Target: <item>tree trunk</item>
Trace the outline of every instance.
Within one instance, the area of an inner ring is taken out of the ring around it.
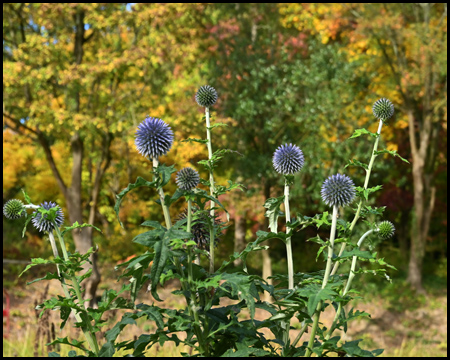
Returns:
[[[245,247],[246,223],[246,214],[245,211],[243,215],[236,215],[235,224],[234,248],[234,252],[238,252],[240,253]],[[236,259],[233,264],[237,267],[242,265],[242,260],[240,259]]]
[[[413,171],[412,172],[414,188],[414,203],[413,216],[411,230],[411,248],[407,282],[420,293],[425,293],[422,282],[422,268],[425,251],[425,246],[430,224],[431,216],[434,207],[435,195],[435,188],[432,184],[435,158],[434,151],[437,145],[437,131],[433,128],[433,124],[430,118],[425,118],[421,128],[419,140],[420,146],[417,145],[416,136],[414,132],[414,127],[417,119],[412,111],[408,112]]]
[[[84,223],[83,219],[82,198],[82,193],[81,189],[82,181],[82,177],[83,143],[79,135],[76,133],[71,140],[73,164],[72,169],[72,182],[70,188],[66,188],[65,194],[69,216],[70,223],[78,222],[80,224]],[[100,281],[100,274],[98,270],[96,259],[96,254],[91,254],[90,259],[92,265],[87,262],[83,267],[87,271],[92,267],[92,275],[84,281],[85,292],[84,297],[91,299],[90,304],[91,306],[95,304],[96,289]],[[80,253],[85,253],[93,246],[92,237],[92,228],[86,228],[82,229],[77,229],[72,232],[73,237],[76,248]],[[98,190],[99,185],[96,181],[93,191]],[[94,218],[90,219],[93,223]]]
[[[264,251],[261,251],[262,255],[262,278],[266,280],[270,286],[273,280],[268,278],[272,276],[272,267],[270,253],[270,248]],[[270,190],[271,186],[269,180],[266,180],[264,184],[264,201],[270,198]],[[267,231],[269,224],[269,219],[266,217],[264,217],[264,223],[260,225],[260,230]],[[264,293],[265,295],[265,301],[271,301],[269,293]]]

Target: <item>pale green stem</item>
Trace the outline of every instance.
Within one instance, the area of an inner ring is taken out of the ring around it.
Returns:
[[[161,188],[160,187],[158,191],[160,198],[161,204],[163,211],[164,216],[166,225],[166,228],[169,229],[171,228],[171,222],[170,213],[168,208],[165,204],[165,200],[164,199],[165,195],[163,189]],[[153,158],[152,160],[153,168],[155,169],[158,167],[159,163],[158,159],[157,158]]]
[[[210,118],[209,107],[205,107],[206,126],[207,132],[207,141],[208,157],[210,161],[212,158],[212,149],[210,123]],[[214,230],[214,220],[213,225],[210,229],[210,266],[209,271],[211,274],[214,273],[214,263],[215,259],[214,252],[215,241]],[[214,197],[215,189],[213,173],[212,167],[209,171],[210,191],[210,195]],[[215,203],[211,201],[211,207],[210,214],[213,220],[215,212],[214,209]]]
[[[356,266],[357,256],[353,256],[352,261],[351,269],[350,270],[349,275],[346,286],[343,292],[342,296],[346,295],[350,289],[352,281],[355,276],[355,272]],[[330,338],[337,324],[340,314],[342,310],[342,302],[340,302],[335,317],[328,333],[326,337],[327,341]],[[369,230],[361,237],[357,244],[358,249],[361,245],[365,238],[370,235],[373,231],[374,230]]]
[[[304,324],[301,329],[295,340],[292,342],[291,346],[294,347],[295,347],[302,336],[305,332],[308,326],[307,324]]]
[[[288,269],[288,286],[290,290],[294,290],[294,278],[293,261],[291,241],[291,237],[286,238],[287,263]],[[284,202],[285,208],[286,224],[291,221],[290,217],[289,194],[289,185],[285,182],[284,195],[285,197]],[[286,321],[285,345],[286,347],[290,339],[289,334],[290,336],[290,319]],[[288,225],[286,225],[286,235],[289,231]]]
[[[381,132],[383,124],[383,120],[380,120],[374,145],[371,158],[368,167],[366,171],[366,175],[364,185],[364,189],[367,190],[369,181],[375,158],[376,158],[375,152],[377,151],[379,140],[381,136]],[[353,230],[359,217],[362,206],[363,200],[361,199],[358,205],[357,211],[353,220],[350,227],[350,235]],[[335,275],[341,263],[336,262],[332,270],[331,275]],[[347,243],[343,242],[341,246],[338,256],[341,256],[345,249]]]
[[[289,289],[294,289],[294,278],[293,259],[292,252],[291,237],[288,237],[286,241],[287,260],[288,270],[288,285]],[[291,219],[290,218],[289,193],[289,185],[285,184],[284,194],[285,196],[284,202],[285,206],[285,209],[286,223],[290,223]],[[289,229],[286,225],[286,235],[289,231]]]
[[[92,350],[97,357],[99,353],[99,349],[96,337],[93,330],[92,325],[89,319],[87,319],[88,330],[83,330],[86,338]],[[79,303],[82,308],[86,309],[84,301],[77,279],[75,275],[71,275],[71,279],[73,288],[76,294]],[[58,227],[57,228],[57,223],[53,222],[54,228],[58,237],[63,255],[64,259],[69,262],[69,259],[65,244]],[[62,285],[66,298],[71,298],[70,294],[63,278],[62,279]],[[73,308],[72,310],[77,321],[81,324],[82,320],[79,314]],[[52,232],[49,232],[49,236],[51,237],[51,244],[56,246],[55,240]],[[57,248],[56,251],[57,254]]]
[[[337,221],[338,207],[339,206],[335,205],[333,206],[332,223],[330,234],[330,244],[328,247],[328,252],[327,263],[326,267],[323,281],[322,285],[322,289],[325,288],[329,279],[331,268],[332,259],[334,250],[334,244]],[[315,311],[314,316],[312,328],[307,350],[305,356],[309,357],[311,354],[320,317],[321,310],[323,301],[320,301]]]

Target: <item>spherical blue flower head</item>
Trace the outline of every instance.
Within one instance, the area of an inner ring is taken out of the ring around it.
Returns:
[[[378,224],[378,233],[379,237],[385,240],[391,238],[393,235],[395,231],[395,227],[394,226],[391,222],[387,221],[384,221]]]
[[[3,210],[4,216],[9,219],[17,219],[25,215],[25,211],[26,211],[23,204],[20,200],[14,199],[12,199],[5,203]]]
[[[387,120],[393,116],[394,112],[394,106],[390,100],[383,98],[378,100],[373,104],[373,108],[372,108],[374,116],[378,119],[383,120]]]
[[[352,180],[348,176],[340,174],[336,174],[331,176],[327,179],[324,182],[321,189],[321,195],[323,200],[327,205],[332,206],[345,206],[351,203],[354,198],[356,193],[354,184]]]
[[[200,181],[200,177],[197,171],[189,167],[187,167],[182,169],[177,173],[176,178],[176,182],[178,187],[182,190],[190,190],[194,189],[198,185]]]
[[[171,148],[174,137],[171,129],[163,120],[151,117],[147,117],[138,127],[135,141],[136,147],[139,153],[146,157],[156,158],[167,153]]]
[[[298,146],[290,144],[284,144],[277,148],[273,156],[273,165],[276,171],[281,174],[287,175],[291,175],[296,173],[300,171],[304,164],[304,156],[302,150]]]
[[[209,107],[215,104],[218,98],[218,95],[216,90],[212,87],[208,85],[205,85],[200,87],[195,96],[195,99],[198,104],[199,105],[203,107]]]
[[[44,232],[49,232],[54,229],[54,224],[49,220],[47,220],[48,215],[46,213],[42,219],[42,214],[36,211],[32,214],[36,214],[31,220],[33,224],[39,231]],[[56,203],[52,202],[45,202],[41,203],[41,207],[48,210],[54,207],[58,206],[55,221],[58,228],[63,224],[64,220],[64,216],[62,211],[60,207]]]

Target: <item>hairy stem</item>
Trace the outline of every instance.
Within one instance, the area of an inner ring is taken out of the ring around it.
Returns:
[[[198,307],[196,299],[196,291],[194,287],[193,276],[193,270],[192,263],[193,261],[192,246],[189,246],[187,250],[188,250],[188,280],[190,296],[190,302],[189,304],[190,312],[194,317],[195,322],[194,327],[195,331],[199,344],[200,352],[205,355],[203,335],[200,326],[200,322],[198,314]],[[192,200],[188,198],[188,204],[187,227],[187,232],[189,233],[191,232],[192,212]]]
[[[368,168],[366,171],[366,175],[364,185],[364,189],[367,189],[371,173],[376,156],[375,153],[377,150],[383,124],[383,120],[380,120],[377,132],[377,136],[375,140],[374,146],[372,151],[372,155],[369,163]],[[363,199],[359,201],[358,207],[353,220],[350,227],[350,235],[353,230],[360,215],[360,212],[362,207]],[[341,263],[336,262],[332,270],[331,275],[335,275]],[[341,256],[345,249],[347,243],[343,242],[341,246],[338,256]]]
[[[337,222],[338,206],[334,204],[333,209],[332,220],[332,224],[330,234],[330,243],[328,247],[328,252],[327,263],[326,267],[323,281],[322,285],[322,289],[325,288],[329,279],[334,248],[334,244],[336,229]],[[323,302],[320,301],[315,311],[314,316],[312,328],[307,350],[305,356],[310,358],[314,342],[316,333],[320,317],[321,310]]]

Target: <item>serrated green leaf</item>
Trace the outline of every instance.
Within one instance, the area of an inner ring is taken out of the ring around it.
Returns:
[[[30,268],[35,266],[38,265],[55,264],[55,260],[47,260],[40,258],[33,258],[35,259],[31,259],[32,263],[27,265],[25,269],[19,274],[19,277],[21,277],[23,273],[24,273],[30,269]]]
[[[27,193],[26,193],[25,189],[22,188],[21,190],[24,196],[25,201],[29,204],[32,204],[31,200]]]
[[[179,141],[182,142],[190,142],[188,143],[195,142],[205,144],[209,143],[208,142],[208,140],[206,139],[192,138],[188,138],[184,140]]]
[[[364,129],[355,129],[354,133],[353,134],[349,139],[355,138],[360,136],[363,135],[369,135],[374,138],[376,138],[380,136],[376,133],[373,133],[369,131],[368,130],[363,128]]]
[[[387,154],[393,155],[394,157],[398,157],[403,161],[409,164],[409,161],[400,156],[396,150],[391,150],[383,149],[385,150],[375,151],[374,150],[374,155]]]
[[[83,341],[78,341],[75,339],[74,338],[71,342],[68,338],[68,337],[63,338],[59,338],[57,337],[56,339],[46,345],[46,346],[50,346],[58,344],[63,344],[75,347],[83,351],[88,351],[82,344],[85,342]]]
[[[270,229],[272,233],[277,233],[278,225],[278,217],[284,214],[280,211],[280,207],[284,202],[285,196],[280,196],[282,197],[275,198],[271,198],[267,199],[263,206],[267,209],[264,216],[269,218],[269,229]]]
[[[47,273],[44,277],[32,280],[33,281],[27,282],[27,285],[29,285],[36,282],[43,280],[46,280],[59,279],[59,275],[58,277],[57,273],[53,273],[47,272]],[[22,271],[25,272],[26,270]]]
[[[112,357],[115,352],[114,344],[113,343],[108,341],[102,347],[99,352],[99,357]]]
[[[353,159],[351,160],[349,160],[347,164],[346,164],[344,168],[347,168],[349,166],[356,166],[364,168],[366,170],[368,170],[368,165],[357,160]]]
[[[157,168],[153,170],[155,173],[159,175],[159,180],[156,182],[158,182],[157,187],[159,189],[163,187],[169,182],[171,178],[171,174],[176,172],[174,165],[168,166],[164,164],[159,164]]]
[[[82,224],[78,224],[77,220],[73,225],[69,227],[65,227],[65,229],[61,232],[61,236],[62,236],[69,231],[71,231],[78,228],[91,227],[95,229],[101,233],[103,232],[98,228],[93,225],[84,223]]]
[[[25,221],[23,230],[22,231],[22,239],[25,235],[26,229],[29,223],[32,219],[35,216],[31,215],[29,216],[27,216]]]
[[[228,127],[228,124],[222,123],[216,123],[214,124],[211,126],[206,128],[210,130],[211,130],[217,127]]]

